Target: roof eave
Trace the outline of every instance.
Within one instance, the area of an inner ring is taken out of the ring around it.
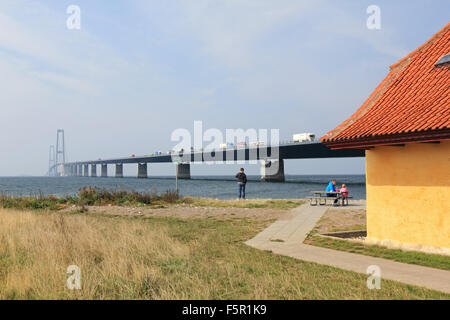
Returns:
[[[433,142],[450,140],[450,128],[446,128],[444,129],[423,131],[407,133],[377,136],[363,137],[341,140],[325,140],[321,142],[332,149],[366,149],[370,147],[395,145],[400,144],[420,142]]]

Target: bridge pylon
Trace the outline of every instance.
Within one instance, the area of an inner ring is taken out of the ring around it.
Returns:
[[[50,145],[49,152],[49,163],[48,176],[52,177],[56,176],[56,166],[55,168],[56,162],[55,147],[54,145]]]
[[[65,140],[64,134],[64,130],[62,129],[58,129],[57,132],[56,150],[55,153],[55,168],[56,174],[57,176],[64,175],[64,168],[63,168],[66,161]]]

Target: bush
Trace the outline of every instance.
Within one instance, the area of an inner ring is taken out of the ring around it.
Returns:
[[[91,205],[100,205],[109,204],[122,205],[128,203],[149,205],[155,202],[160,201],[171,203],[176,202],[180,197],[177,191],[168,190],[161,195],[158,195],[157,191],[153,190],[150,192],[143,192],[120,190],[109,190],[92,187],[83,188],[78,191],[78,196],[80,204]]]
[[[99,205],[99,206],[108,204],[115,205],[144,205],[168,203],[174,203],[178,201],[180,197],[177,191],[168,190],[160,195],[154,190],[147,192],[143,192],[120,190],[110,190],[93,187],[80,188],[75,197],[69,196],[59,198],[52,195],[45,196],[40,193],[37,195],[31,195],[27,197],[15,197],[10,195],[0,194],[0,207],[6,208],[29,209],[35,209],[40,210],[44,209],[55,210],[61,209],[69,205],[86,206]]]
[[[176,190],[167,190],[161,197],[163,201],[170,203],[174,203],[178,201],[180,198],[179,192]]]
[[[0,197],[0,207],[5,208],[31,209],[49,209],[54,210],[59,208],[61,203],[59,198],[51,195],[49,196],[43,196],[42,194],[36,195],[32,195],[25,197],[14,197],[10,195],[2,194]],[[64,202],[68,202],[65,199]]]

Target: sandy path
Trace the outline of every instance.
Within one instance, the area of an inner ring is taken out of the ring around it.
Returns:
[[[89,213],[96,213],[116,215],[154,217],[167,217],[190,218],[205,218],[209,217],[220,218],[248,218],[265,220],[278,219],[282,220],[291,218],[290,210],[262,208],[234,208],[228,207],[224,208],[216,207],[195,207],[177,205],[166,208],[130,207],[114,206],[90,206],[86,207]],[[65,209],[65,211],[76,210],[78,207],[72,207]]]

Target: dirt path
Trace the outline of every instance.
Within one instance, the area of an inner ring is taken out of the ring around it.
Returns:
[[[357,208],[358,209],[351,208],[347,209],[337,208],[329,208],[325,213],[316,225],[316,230],[321,234],[329,232],[343,231],[354,230],[362,230],[366,228],[366,210]]]
[[[114,206],[92,206],[86,207],[89,213],[96,213],[116,215],[154,217],[167,217],[190,218],[204,218],[211,217],[224,219],[225,218],[248,218],[264,220],[270,220],[275,219],[280,220],[290,219],[292,214],[290,210],[267,208],[253,208],[213,207],[201,207],[179,206],[175,205],[167,208],[130,207]],[[67,211],[76,210],[78,207],[71,207],[64,210]]]

